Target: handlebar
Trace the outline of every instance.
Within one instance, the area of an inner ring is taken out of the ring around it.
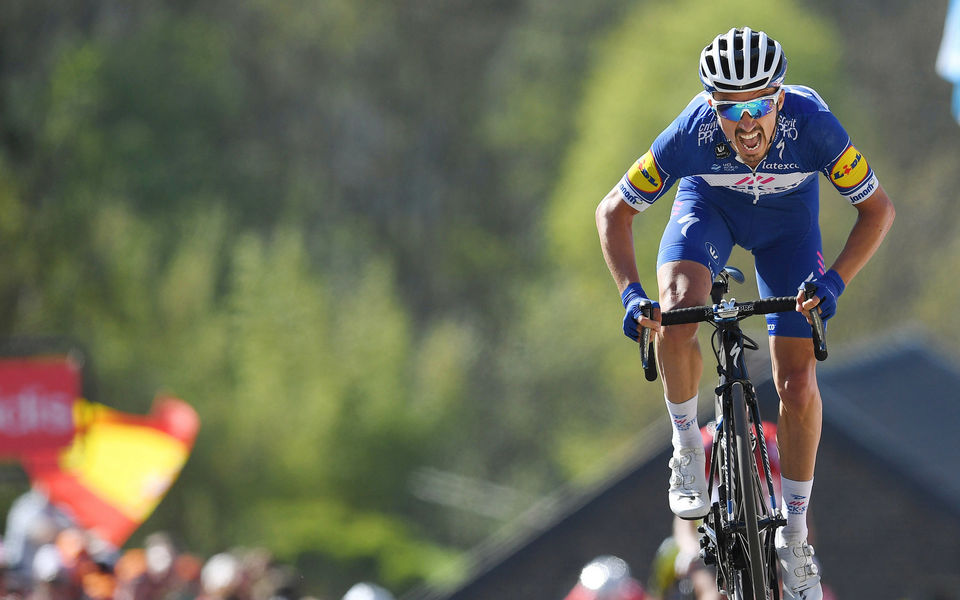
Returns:
[[[663,326],[704,322],[715,322],[727,319],[739,320],[753,315],[795,311],[797,302],[795,297],[772,297],[753,301],[743,302],[729,301],[710,306],[701,306],[681,308],[662,312],[660,321]],[[827,358],[826,337],[823,323],[818,310],[811,310],[814,353],[817,360],[822,361]],[[651,340],[647,345],[649,337],[642,335],[649,332],[645,327],[641,337],[640,349],[645,376],[648,381],[653,381],[657,378],[656,364],[653,358],[653,344]],[[816,286],[807,282],[804,286],[805,296],[809,299],[815,295]]]
[[[722,315],[726,306],[732,315],[738,318],[759,314],[764,314],[780,312],[790,312],[796,309],[796,299],[792,297],[775,297],[747,302],[733,302],[729,304],[718,305],[717,314]],[[665,311],[661,314],[661,324],[665,326],[671,325],[693,323],[707,321],[714,321],[715,315],[715,310],[713,306],[699,306],[695,307],[682,308]]]

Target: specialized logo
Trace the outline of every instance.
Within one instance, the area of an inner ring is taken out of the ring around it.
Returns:
[[[649,194],[658,192],[662,188],[663,182],[658,170],[653,156],[652,151],[648,151],[628,170],[627,177],[631,185],[640,192]]]
[[[863,156],[858,152],[854,146],[850,145],[847,148],[835,163],[831,169],[831,180],[838,188],[852,188],[860,184],[866,177],[869,172],[869,167]]]
[[[700,221],[693,213],[689,213],[677,220],[677,224],[684,224],[681,230],[681,234],[685,237],[687,237],[687,232],[692,225]]]
[[[741,351],[741,347],[739,346],[735,346],[735,347],[731,349],[731,356],[734,360],[734,364],[736,364],[739,359],[739,356]]]

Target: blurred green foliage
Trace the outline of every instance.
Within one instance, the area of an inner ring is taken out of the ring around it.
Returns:
[[[716,33],[748,20],[781,40],[790,58],[789,82],[815,86],[844,121],[898,206],[923,208],[900,219],[882,253],[844,297],[864,301],[909,290],[901,299],[955,351],[958,321],[949,317],[957,299],[957,142],[942,131],[924,140],[937,154],[901,156],[885,126],[899,133],[909,129],[862,95],[871,78],[850,23],[793,1],[707,5],[689,0],[674,5],[620,0],[383,3],[367,0],[130,2],[6,2],[0,10],[0,298],[2,334],[71,336],[87,346],[100,403],[144,413],[157,390],[173,392],[198,408],[203,424],[196,448],[181,478],[142,531],[169,529],[196,552],[212,553],[234,545],[262,545],[303,568],[309,588],[333,597],[361,576],[401,590],[423,583],[449,585],[468,572],[463,553],[501,525],[488,514],[425,502],[413,483],[424,466],[512,489],[521,500],[498,508],[501,520],[517,516],[535,498],[564,484],[583,486],[606,474],[644,425],[662,416],[660,389],[643,384],[632,346],[619,333],[622,310],[599,250],[592,213],[598,201],[699,89],[694,67],[700,48]],[[662,200],[636,221],[637,250],[642,280],[654,282],[655,253],[670,203]],[[827,254],[838,252],[855,213],[826,185],[822,210]],[[834,334],[852,340],[890,322],[886,308],[842,312]],[[921,262],[915,257],[935,251],[941,261]]]

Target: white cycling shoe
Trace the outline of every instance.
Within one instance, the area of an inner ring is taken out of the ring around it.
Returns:
[[[668,465],[672,471],[669,488],[669,504],[673,513],[683,519],[691,520],[705,517],[709,510],[710,500],[707,493],[705,454],[701,446],[691,448],[675,448]]]
[[[775,542],[776,550],[781,566],[784,600],[822,600],[823,596],[820,580],[819,565],[813,560],[814,548],[804,540],[790,541],[784,539],[781,530],[777,530]]]

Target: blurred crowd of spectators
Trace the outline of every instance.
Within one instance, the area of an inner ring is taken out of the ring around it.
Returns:
[[[266,550],[259,548],[239,548],[204,558],[178,548],[171,536],[161,531],[148,535],[142,547],[117,551],[75,526],[35,491],[18,498],[8,514],[6,530],[0,548],[2,600],[16,598],[28,600],[263,600],[306,599],[299,590],[302,579],[292,567],[279,562]],[[395,600],[385,589],[370,584],[357,584],[344,595],[342,600]]]
[[[40,600],[186,600],[198,598],[208,600],[276,600],[300,598],[297,588],[299,578],[290,567],[277,563],[266,550],[256,548],[231,550],[203,559],[191,553],[177,551],[170,537],[162,532],[148,535],[143,548],[132,548],[119,553],[113,562],[100,557],[86,544],[87,536],[76,528],[66,528],[36,548],[28,562],[8,566],[2,575],[6,596]]]

